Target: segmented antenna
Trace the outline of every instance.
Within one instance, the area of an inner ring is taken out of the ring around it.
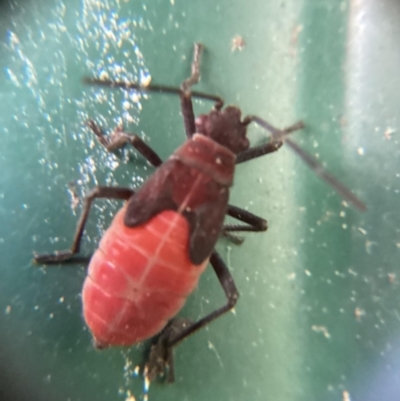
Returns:
[[[277,129],[265,120],[257,116],[252,115],[245,118],[246,121],[253,121],[265,129],[271,132],[272,136],[272,141],[278,142],[283,141],[311,168],[314,173],[327,183],[346,201],[352,204],[361,211],[367,210],[365,203],[360,200],[353,192],[329,172],[325,170],[321,164],[317,160],[289,138],[286,136],[291,132],[298,128],[294,128],[290,131]],[[137,83],[121,81],[115,81],[108,79],[90,78],[86,77],[82,79],[85,84],[113,88],[118,88],[126,90],[136,90],[140,92],[148,92],[181,95],[184,89],[170,86],[153,84],[146,86]],[[222,107],[223,103],[223,99],[218,96],[196,91],[191,91],[191,97],[214,101],[218,109]],[[197,53],[201,54],[202,49],[200,46]]]
[[[324,169],[320,162],[319,162],[296,143],[286,136],[292,131],[288,132],[284,130],[279,130],[263,119],[257,116],[249,116],[247,119],[256,123],[265,129],[271,132],[272,136],[272,141],[282,141],[288,145],[313,171],[317,175],[326,182],[346,201],[353,204],[358,209],[364,212],[367,208],[364,202],[361,201],[357,196],[353,194],[351,190],[330,173]]]

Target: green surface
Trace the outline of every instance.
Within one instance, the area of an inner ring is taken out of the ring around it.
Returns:
[[[302,118],[308,127],[295,138],[368,203],[365,215],[345,206],[335,193],[315,176],[286,148],[277,154],[238,167],[231,202],[268,218],[269,232],[250,235],[239,249],[223,241],[217,246],[233,272],[241,297],[236,310],[184,342],[176,352],[176,385],[151,385],[149,400],[214,400],[339,401],[346,390],[353,401],[397,400],[400,389],[399,377],[400,329],[398,254],[400,246],[399,184],[400,34],[400,4],[394,0],[353,2],[324,0],[250,1],[215,0],[211,1],[35,1],[7,4],[0,16],[1,109],[0,114],[0,400],[125,400],[131,394],[143,400],[143,379],[130,374],[140,361],[141,349],[94,351],[81,315],[80,292],[85,273],[85,263],[51,268],[33,267],[31,253],[68,247],[81,206],[73,209],[68,184],[73,182],[80,197],[96,184],[138,186],[153,170],[131,151],[120,160],[100,148],[83,122],[91,116],[110,129],[123,117],[127,128],[142,135],[165,158],[185,139],[177,99],[166,96],[131,97],[125,93],[84,87],[79,79],[107,71],[110,76],[137,79],[150,73],[153,82],[178,85],[189,73],[193,41],[203,41],[207,50],[203,58],[201,90],[222,95],[228,103],[238,104],[245,113],[259,114],[282,128]],[[212,271],[208,270],[182,313],[196,319],[225,301]],[[98,202],[89,224],[82,254],[92,252],[118,205],[110,202]],[[247,43],[242,51],[231,52],[231,39],[240,34]],[[267,138],[261,129],[250,130],[253,144]],[[207,111],[211,104],[198,102],[196,112]]]

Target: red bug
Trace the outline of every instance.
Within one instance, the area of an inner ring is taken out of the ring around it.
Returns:
[[[179,342],[232,308],[238,299],[238,292],[228,269],[214,248],[219,236],[224,234],[236,242],[241,241],[230,232],[250,231],[257,232],[267,230],[267,221],[229,203],[229,188],[232,184],[235,165],[278,150],[284,142],[294,149],[313,170],[331,185],[345,198],[361,210],[365,210],[365,205],[342,184],[323,169],[314,159],[288,138],[288,134],[303,127],[302,121],[284,130],[279,130],[257,116],[249,116],[242,119],[240,110],[233,106],[223,107],[223,101],[220,97],[192,91],[191,86],[198,82],[201,45],[196,43],[191,76],[182,85],[180,89],[154,85],[142,88],[138,84],[96,79],[85,79],[88,84],[146,91],[179,94],[187,140],[164,164],[157,154],[136,135],[127,134],[119,127],[107,138],[92,120],[88,124],[103,146],[112,151],[130,143],[155,167],[159,167],[136,193],[132,189],[117,187],[97,187],[88,194],[71,249],[43,255],[34,255],[37,263],[57,263],[72,258],[79,250],[84,228],[93,200],[97,198],[111,198],[125,200],[126,204],[117,214],[102,239],[91,260],[82,293],[84,316],[98,348],[119,345],[132,345],[161,333],[150,354],[148,365],[150,380],[169,366],[169,380],[173,381],[172,349]],[[210,261],[227,297],[227,304],[194,323],[184,320],[173,320],[197,284],[199,277]],[[246,128],[252,121],[257,123],[272,133],[271,142],[250,148]],[[194,118],[192,96],[215,101],[214,109],[208,114]],[[237,225],[223,225],[226,214],[244,223]]]

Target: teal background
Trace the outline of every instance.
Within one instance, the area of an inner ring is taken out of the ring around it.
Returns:
[[[150,400],[341,400],[347,390],[352,400],[397,400],[400,389],[400,330],[398,254],[400,250],[399,184],[400,28],[400,4],[394,0],[353,2],[324,0],[250,1],[223,0],[183,1],[80,1],[38,0],[4,4],[0,19],[0,381],[0,400],[121,400],[144,399],[143,379],[131,373],[141,361],[142,348],[94,351],[81,315],[80,292],[85,273],[85,262],[50,268],[32,265],[32,251],[48,251],[69,247],[81,205],[74,210],[68,186],[71,181],[80,197],[96,184],[139,186],[153,170],[129,149],[120,159],[103,151],[83,123],[90,116],[111,130],[122,117],[126,128],[143,136],[164,159],[185,139],[177,99],[169,96],[142,96],[82,86],[81,77],[107,73],[112,77],[136,80],[151,74],[152,82],[178,85],[189,75],[193,41],[201,41],[207,47],[202,62],[202,80],[198,89],[223,96],[228,104],[238,104],[245,114],[258,114],[281,128],[303,118],[308,128],[293,137],[365,201],[369,209],[364,215],[345,205],[341,199],[288,150],[238,166],[231,202],[269,219],[268,233],[249,234],[240,248],[223,241],[217,246],[234,275],[241,297],[234,313],[230,313],[183,343],[176,351],[176,383],[172,385],[152,384],[148,395]],[[225,301],[211,269],[205,273],[181,315],[198,318]],[[82,254],[90,255],[119,205],[99,200],[88,225]],[[253,145],[265,140],[268,134],[254,126],[249,132]],[[240,34],[247,44],[242,51],[231,52],[231,39]],[[196,101],[196,112],[206,112],[212,104]]]

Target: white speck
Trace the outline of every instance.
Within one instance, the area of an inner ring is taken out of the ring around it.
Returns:
[[[296,277],[296,273],[291,273],[286,277],[290,280],[294,280]]]
[[[217,157],[215,160],[216,164],[220,165],[222,163],[221,158]]]
[[[130,391],[128,389],[127,394],[127,398],[126,396],[125,401],[136,401],[136,398],[132,395]]]
[[[343,211],[340,212],[340,217],[344,218],[346,215],[347,214]]]
[[[330,335],[326,327],[325,326],[321,326],[313,325],[312,328],[312,330],[319,333],[323,333],[325,337],[326,338],[330,338]]]
[[[59,299],[59,303],[63,303],[64,301],[64,297],[60,297]]]
[[[130,368],[132,364],[132,361],[127,358],[126,358],[125,362],[124,369],[125,372],[129,371]],[[125,326],[126,328],[130,326],[128,325]]]
[[[19,39],[16,34],[10,31],[9,34],[9,42],[12,48],[15,45],[20,43]]]
[[[105,80],[109,78],[109,76],[107,72],[106,71],[102,71],[99,76],[100,80]]]
[[[7,68],[5,70],[13,84],[18,87],[21,87],[21,85],[17,77],[11,69]]]
[[[170,0],[171,5],[175,5],[175,0]]]
[[[10,305],[8,305],[5,309],[5,313],[8,314],[10,314],[11,310],[12,309]]]
[[[129,96],[131,100],[135,103],[138,103],[140,100],[140,95],[137,93],[131,93],[133,94],[129,94],[131,95]]]
[[[364,229],[360,227],[358,227],[358,231],[364,235],[368,234],[366,233],[368,232]]]
[[[384,135],[385,139],[390,140],[392,136],[396,131],[392,128],[389,127],[385,130]]]
[[[215,350],[215,346],[209,341],[208,342],[208,348],[213,351],[214,351],[215,354],[222,368],[223,366],[224,368],[224,366],[220,357],[216,349]]]
[[[364,148],[361,147],[357,149],[358,154],[361,156],[362,156],[366,153],[365,152]]]
[[[366,252],[367,254],[371,254],[372,252],[372,246],[377,245],[378,245],[377,243],[372,241],[366,240],[365,245]]]
[[[148,393],[150,385],[150,381],[148,377],[148,370],[147,366],[145,366],[144,371],[144,392],[147,393]]]
[[[141,85],[141,86],[146,87],[150,85],[152,79],[150,74],[141,73],[140,81]]]
[[[129,110],[130,108],[130,103],[128,101],[124,101],[123,104],[124,111],[125,110]]]
[[[349,392],[347,391],[343,391],[342,396],[342,401],[351,401]]]
[[[357,320],[360,320],[361,318],[361,317],[365,316],[365,311],[358,307],[356,307],[354,311],[354,314]]]
[[[345,229],[347,229],[347,224],[342,224],[342,228]]]
[[[49,316],[50,319],[53,319],[54,315],[53,313],[50,313]]]
[[[307,276],[311,276],[311,272],[310,271],[306,269],[305,272],[305,273]]]
[[[244,48],[246,44],[242,36],[238,35],[237,35],[233,37],[231,41],[231,51],[233,52],[238,51],[242,51]]]

